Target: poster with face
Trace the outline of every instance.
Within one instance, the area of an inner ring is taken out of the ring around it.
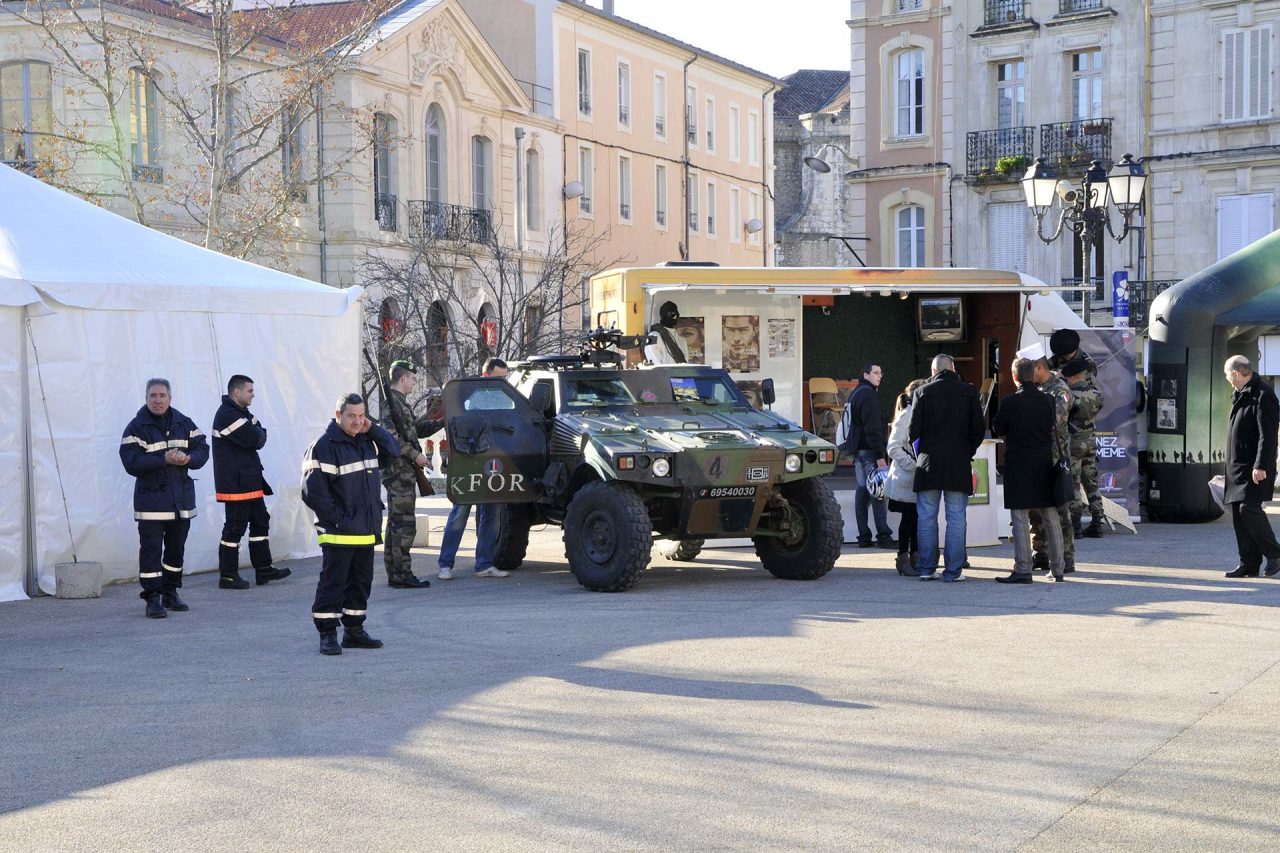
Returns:
[[[731,372],[757,372],[760,368],[760,324],[758,315],[724,315],[722,319],[722,368]]]
[[[704,317],[682,317],[677,320],[675,330],[676,334],[683,338],[688,350],[688,362],[692,364],[705,364],[705,340]]]

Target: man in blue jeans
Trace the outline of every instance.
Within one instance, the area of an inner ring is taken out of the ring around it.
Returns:
[[[866,487],[866,480],[876,469],[888,469],[885,421],[877,391],[884,375],[881,366],[870,362],[862,369],[862,377],[847,403],[843,416],[842,431],[845,439],[839,447],[844,454],[853,456],[856,481],[854,509],[858,528],[858,547],[896,547],[888,522],[886,501],[872,499]],[[877,529],[874,543],[867,519],[868,505],[871,510]]]
[[[962,573],[965,558],[967,501],[973,490],[972,459],[983,439],[985,431],[977,390],[959,379],[951,356],[939,354],[932,361],[932,378],[917,391],[911,413],[909,437],[919,441],[914,485],[918,515],[918,560],[915,571],[921,580],[935,580],[938,554],[938,510],[944,505],[946,516],[943,581],[957,582],[965,579]]]
[[[481,504],[477,506],[477,543],[475,553],[475,577],[500,578],[509,576],[509,572],[499,569],[493,565],[492,552],[498,534],[496,510],[495,505]],[[446,524],[438,559],[438,579],[443,580],[454,579],[453,569],[458,548],[469,519],[471,506],[466,504],[454,504]],[[497,358],[490,358],[484,363],[482,376],[505,377],[509,371],[505,362]]]

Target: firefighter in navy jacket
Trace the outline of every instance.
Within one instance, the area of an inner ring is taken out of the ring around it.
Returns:
[[[223,589],[246,589],[250,584],[239,576],[239,545],[247,527],[249,535],[249,552],[258,585],[290,576],[291,570],[273,568],[269,540],[269,516],[264,497],[273,493],[263,474],[263,467],[258,452],[267,442],[267,429],[247,410],[254,398],[254,383],[250,377],[238,374],[229,379],[228,390],[214,418],[211,436],[216,499],[224,505],[225,520],[219,545],[219,587]]]
[[[139,576],[147,617],[164,618],[168,610],[185,611],[190,609],[177,593],[181,586],[185,544],[192,518],[196,515],[194,482],[187,471],[203,467],[209,459],[209,449],[204,435],[189,418],[171,406],[171,390],[169,380],[157,378],[147,381],[147,401],[124,430],[119,453],[126,472],[135,477],[134,508],[140,537]]]
[[[382,511],[380,470],[400,454],[400,445],[388,431],[366,417],[364,398],[354,393],[339,398],[334,420],[306,452],[303,460],[302,499],[314,513],[324,560],[311,613],[320,635],[320,653],[338,656],[344,648],[381,648],[382,642],[371,637],[363,628],[373,574],[373,547],[381,541]],[[340,621],[345,630],[341,646],[337,643],[336,632]]]

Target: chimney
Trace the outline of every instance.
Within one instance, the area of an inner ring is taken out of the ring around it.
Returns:
[[[605,14],[612,16],[615,14],[615,4],[614,0],[603,0],[602,9]]]

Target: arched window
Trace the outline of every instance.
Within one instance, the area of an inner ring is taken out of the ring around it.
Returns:
[[[397,134],[397,123],[394,117],[384,113],[377,113],[374,118],[374,158],[373,163],[375,196],[374,201],[375,219],[383,231],[396,231],[397,191],[397,170],[395,141]]]
[[[896,265],[900,267],[922,267],[926,265],[925,242],[925,209],[917,205],[907,205],[897,209],[895,216],[896,254]]]
[[[486,211],[491,209],[491,196],[490,185],[492,169],[492,144],[488,138],[476,135],[472,137],[472,207],[478,210]]]
[[[443,112],[438,104],[432,104],[427,113],[426,126],[426,193],[428,202],[445,203],[447,196],[446,128]]]
[[[381,328],[381,336],[384,344],[396,344],[403,335],[403,322],[400,317],[398,305],[394,298],[389,297],[382,302],[379,308],[379,316]]]
[[[160,170],[160,93],[156,91],[156,81],[141,68],[130,68],[129,73],[129,153],[133,161],[133,181],[159,182],[163,175]]]
[[[894,105],[895,109],[894,136],[900,138],[924,135],[925,131],[924,122],[924,49],[912,48],[894,54],[895,92]]]
[[[527,150],[525,155],[526,165],[525,171],[526,181],[525,191],[526,195],[526,222],[528,230],[537,231],[541,229],[541,212],[540,205],[542,178],[539,152],[532,148]]]
[[[486,303],[481,307],[478,317],[478,339],[477,343],[479,358],[481,362],[495,354],[498,343],[498,328],[495,309],[490,303]]]
[[[448,343],[449,339],[449,323],[447,309],[441,301],[435,301],[428,307],[427,326],[427,337],[424,358],[425,365],[431,369],[437,379],[443,378],[447,373],[449,365]]]
[[[50,67],[46,62],[11,62],[0,66],[0,161],[25,169],[33,169],[39,150],[49,139],[43,135],[52,132],[52,111],[51,98],[52,84]]]

